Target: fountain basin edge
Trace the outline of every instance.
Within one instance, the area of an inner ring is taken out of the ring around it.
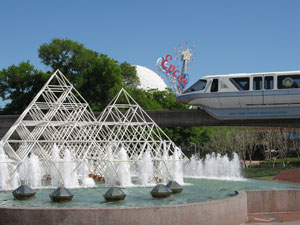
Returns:
[[[184,204],[160,206],[127,207],[109,208],[39,208],[5,207],[0,207],[0,214],[1,216],[0,225],[25,224],[38,225],[42,224],[47,225],[53,224],[62,225],[92,224],[97,225],[113,225],[117,224],[128,225],[162,225],[160,224],[169,225],[179,224],[184,225],[196,224],[217,225],[238,225],[246,221],[248,213],[247,208],[247,195],[245,191],[238,191],[236,196],[231,197],[224,199],[205,202],[190,203]]]
[[[285,189],[281,190],[249,190],[245,191],[247,195],[247,203],[248,213],[258,213],[291,212],[300,211],[300,189]]]
[[[0,207],[0,214],[1,216],[0,225],[24,224],[39,225],[41,224],[46,225],[54,224],[59,225],[77,225],[81,224],[110,225],[116,224],[133,225],[141,224],[146,225],[158,225],[162,224],[169,225],[179,224],[184,225],[196,224],[217,225],[238,225],[247,221],[248,213],[283,212],[300,211],[300,189],[287,189],[285,190],[266,190],[236,191],[237,195],[228,198],[206,202],[188,203],[186,204],[159,206],[125,207],[111,208],[44,208],[12,207]]]

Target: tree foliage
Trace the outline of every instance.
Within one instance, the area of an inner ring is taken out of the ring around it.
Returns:
[[[126,62],[124,62],[120,64],[121,72],[123,79],[123,85],[128,87],[135,88],[140,84],[139,78],[138,78],[137,74],[136,67]]]
[[[55,38],[49,43],[45,43],[41,45],[38,51],[39,57],[44,64],[52,68],[54,72],[57,68],[64,74],[65,74],[72,83],[79,78],[77,76],[81,76],[83,71],[91,69],[99,56],[100,55],[96,52],[85,48],[83,44],[77,42],[69,39],[63,39]]]
[[[183,147],[189,146],[192,144],[190,143],[196,144],[197,147],[204,147],[208,145],[210,139],[209,135],[210,131],[210,128],[206,127],[175,127],[173,128],[165,128],[163,129],[166,134],[176,143],[176,145]]]
[[[251,165],[252,156],[256,148],[259,143],[259,137],[255,131],[251,128],[237,127],[215,127],[209,129],[209,144],[205,147],[207,152],[215,152],[223,155],[227,154],[232,155],[235,151],[239,156],[245,163],[246,159],[250,159],[250,163]]]
[[[133,88],[126,88],[129,93],[142,108],[146,110],[159,110],[166,109],[170,110],[179,109],[187,109],[187,106],[177,101],[176,102],[175,94],[171,93],[169,90],[163,91],[154,90],[154,89],[147,91],[141,89]]]
[[[100,54],[94,51],[85,48],[83,44],[67,39],[54,39],[49,43],[42,44],[39,50],[39,56],[44,64],[51,67],[54,72],[57,68],[66,76],[75,87],[90,104],[93,110],[102,110],[106,105],[121,88],[122,86],[122,67],[114,60],[103,54]],[[126,67],[129,71],[130,66],[123,66],[124,70]],[[130,74],[131,70],[127,73]]]
[[[85,48],[83,44],[67,39],[53,39],[50,43],[46,43],[40,46],[39,51],[39,56],[44,64],[52,68],[53,71],[59,69],[70,81],[75,87],[90,104],[93,110],[102,110],[106,105],[120,89],[123,86],[130,88],[134,88],[140,83],[137,75],[135,66],[133,66],[126,62],[120,64],[107,56]]]
[[[10,66],[6,69],[0,70],[0,97],[4,100],[8,100],[10,101],[5,107],[1,113],[4,114],[21,113],[33,99],[34,97],[42,87],[45,83],[48,78],[49,78],[49,74],[39,71],[32,65],[28,62],[23,62],[18,65],[14,65]]]
[[[77,89],[82,95],[90,104],[93,110],[103,110],[109,102],[117,93],[122,87],[122,83],[121,70],[119,66],[115,61],[104,55],[101,55],[90,69],[83,71],[83,80],[82,85]]]

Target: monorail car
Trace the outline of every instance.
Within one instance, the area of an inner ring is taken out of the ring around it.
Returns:
[[[177,97],[177,100],[185,104],[203,107],[204,110],[214,117],[221,120],[242,119],[259,119],[286,118],[300,118],[300,71],[289,71],[287,72],[276,72],[244,74],[238,74],[218,75],[206,76],[202,78]]]

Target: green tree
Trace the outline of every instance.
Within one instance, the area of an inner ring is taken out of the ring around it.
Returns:
[[[209,137],[209,128],[207,127],[176,127],[172,128],[165,128],[163,129],[166,134],[174,141],[176,145],[183,147],[188,146],[190,146],[190,143],[195,143],[197,147],[203,147],[207,146],[210,140]]]
[[[213,152],[221,154],[221,155],[230,154],[234,152],[240,153],[240,144],[239,144],[237,139],[239,134],[243,131],[243,128],[231,127],[209,127],[208,130],[208,137],[209,141],[207,145],[205,146],[207,154]]]
[[[137,75],[136,67],[126,62],[124,62],[120,64],[121,72],[123,79],[123,83],[125,86],[133,88],[138,86],[140,83],[139,79]]]
[[[145,110],[151,110],[158,109],[162,109],[162,107],[153,97],[151,93],[141,89],[133,88],[127,88],[128,92],[137,103]]]
[[[45,65],[50,66],[54,72],[58,68],[62,73],[66,75],[70,75],[70,81],[74,81],[77,77],[72,75],[79,75],[84,71],[82,70],[88,69],[93,66],[96,60],[100,55],[96,52],[88,49],[84,47],[84,45],[78,42],[68,39],[64,39],[54,38],[50,43],[46,43],[42,44],[38,50],[39,57]]]
[[[4,100],[9,100],[9,103],[5,107],[1,113],[4,114],[10,114],[21,113],[33,99],[34,97],[46,82],[50,75],[46,73],[40,71],[36,69],[28,62],[21,62],[18,66],[12,65],[7,68],[0,71],[0,97]]]
[[[172,93],[170,89],[168,89],[164,91],[149,91],[152,95],[154,100],[160,104],[163,109],[174,110],[183,109],[187,109],[188,107],[188,106],[181,103],[176,100],[176,97],[174,93]]]
[[[121,69],[115,60],[111,59],[105,55],[101,55],[90,69],[85,71],[83,74],[84,76],[84,80],[82,86],[77,89],[82,95],[90,104],[93,110],[103,110],[106,106],[118,92],[121,89],[122,85]]]
[[[131,87],[132,88],[126,88],[129,93],[138,104],[145,110],[164,110],[162,109],[171,110],[182,109],[186,109],[189,108],[185,105],[177,101],[175,97],[175,94],[170,92],[169,90],[165,91],[159,91],[155,89],[153,89],[146,91],[144,90]]]
[[[54,70],[58,69],[62,72],[89,103],[93,110],[102,110],[113,97],[119,91],[122,86],[122,71],[120,66],[117,61],[114,60],[103,54],[100,55],[96,52],[85,48],[83,44],[67,39],[54,39],[49,43],[42,44],[39,50],[39,56],[44,64],[51,67]],[[129,70],[129,66],[124,65],[123,67]]]

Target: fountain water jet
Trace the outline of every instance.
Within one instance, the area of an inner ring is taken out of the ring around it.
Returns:
[[[116,179],[114,167],[114,159],[112,149],[112,145],[109,145],[108,147],[106,163],[106,168],[104,172],[105,183],[109,185],[115,185],[116,183]]]
[[[191,177],[211,179],[230,180],[242,180],[241,169],[240,161],[238,155],[234,153],[231,161],[227,155],[222,156],[219,154],[211,153],[213,154],[207,154],[204,160],[197,158],[194,154],[191,158],[186,164],[184,171],[184,177]]]
[[[173,180],[179,183],[180,184],[184,184],[183,177],[183,168],[182,157],[181,150],[178,148],[176,148],[174,152],[173,158],[172,173]]]
[[[132,186],[131,177],[130,169],[130,165],[128,161],[128,156],[126,151],[122,146],[119,155],[119,163],[118,176],[118,180],[120,184],[120,186]]]
[[[165,148],[164,151],[163,156],[163,160],[160,162],[162,169],[162,182],[165,183],[166,183],[171,179],[169,170],[170,168],[169,163],[170,165],[169,161],[169,157],[168,153]]]
[[[144,154],[141,160],[139,160],[138,165],[138,173],[139,183],[144,186],[148,186],[149,185],[154,184],[153,173],[153,162],[151,158],[151,155],[149,150],[147,150]]]
[[[3,150],[3,143],[4,142],[0,141],[0,189],[5,189],[9,188],[9,175],[7,163],[7,159],[6,155]]]
[[[79,187],[77,172],[77,171],[75,168],[76,165],[75,164],[73,158],[72,160],[71,152],[67,149],[66,148],[64,152],[63,169],[63,177],[64,187],[69,188],[74,188]]]
[[[89,172],[88,165],[87,167],[88,162],[86,159],[82,164],[82,172],[81,174],[82,186],[86,188],[89,187],[95,187],[96,185],[94,181],[94,180],[89,177],[88,178]]]
[[[60,164],[61,159],[59,155],[60,150],[58,148],[55,142],[52,148],[52,157],[54,166],[51,170],[51,181],[52,187],[56,187],[60,185],[62,182],[60,172],[59,170],[60,168],[59,162]]]
[[[41,182],[42,174],[41,169],[40,162],[38,158],[35,154],[32,153],[25,158],[23,162],[20,166],[18,170],[19,170],[20,178],[25,184],[33,188],[36,188],[41,187]]]
[[[12,171],[14,171],[13,175],[11,176],[11,180],[10,184],[11,182],[11,187],[12,189],[16,189],[18,186],[19,188],[20,182],[19,183],[20,178],[19,173],[17,171],[17,166],[13,165],[11,165],[12,169]]]

